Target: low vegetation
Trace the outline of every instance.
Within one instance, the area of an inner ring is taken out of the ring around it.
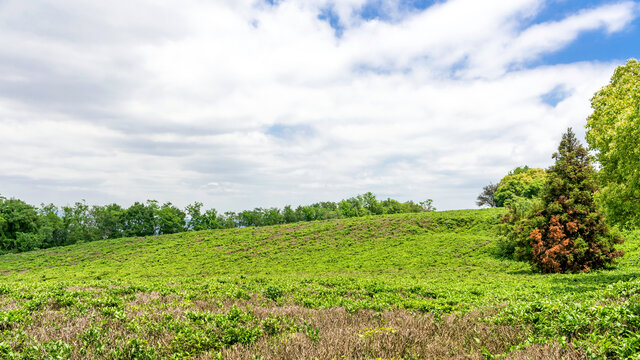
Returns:
[[[640,267],[640,233],[630,231],[622,248],[628,253],[615,268],[587,273],[543,275],[532,271],[528,264],[499,257],[496,235],[503,208],[374,216],[272,226],[188,232],[170,235],[104,240],[0,257],[0,358],[29,359],[103,358],[120,359],[203,358],[245,359],[262,358],[410,359],[565,358],[624,358],[640,351],[640,281],[636,280]]]

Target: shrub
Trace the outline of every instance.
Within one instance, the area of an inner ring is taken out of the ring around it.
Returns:
[[[280,288],[276,286],[269,286],[264,290],[264,295],[268,298],[275,301],[283,295],[284,291]]]
[[[533,249],[530,242],[530,233],[537,227],[541,225],[541,219],[535,216],[540,210],[542,206],[541,199],[516,198],[507,207],[509,211],[502,219],[499,232],[502,236],[496,241],[497,249],[497,255],[504,257],[508,257],[523,261],[531,261],[532,257]]]

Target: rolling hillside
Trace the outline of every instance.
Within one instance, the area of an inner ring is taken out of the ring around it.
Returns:
[[[289,358],[294,355],[305,358],[487,358],[499,353],[511,358],[582,358],[586,356],[623,358],[640,349],[640,337],[636,336],[640,315],[640,283],[635,280],[640,272],[639,233],[626,233],[625,254],[617,268],[584,274],[541,275],[531,272],[529,265],[496,256],[496,228],[503,209],[484,209],[366,217],[265,227],[193,232],[154,237],[107,240],[0,257],[0,358],[248,358]]]

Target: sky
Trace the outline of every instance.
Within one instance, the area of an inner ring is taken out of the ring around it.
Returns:
[[[608,82],[615,68],[640,54],[640,1],[575,0],[341,0],[130,0],[126,1],[50,0],[0,0],[0,196],[18,198],[35,205],[42,203],[71,204],[84,198],[89,204],[117,203],[126,206],[149,198],[183,207],[196,201],[222,212],[339,200],[370,191],[382,199],[389,197],[403,201],[432,199],[439,210],[472,208],[484,185],[495,183],[516,166],[549,167],[562,135],[569,126],[583,139],[592,95]]]

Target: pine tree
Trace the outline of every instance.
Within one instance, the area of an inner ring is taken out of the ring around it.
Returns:
[[[542,209],[537,213],[540,226],[530,233],[530,238],[533,249],[532,263],[544,273],[589,271],[614,263],[616,258],[622,256],[623,252],[615,249],[614,245],[624,240],[612,234],[605,223],[602,214],[597,211],[593,195],[598,189],[591,157],[583,146],[577,140],[572,130],[568,129],[568,133],[564,134],[557,153],[553,154],[556,163],[548,170],[547,183],[542,195]]]

